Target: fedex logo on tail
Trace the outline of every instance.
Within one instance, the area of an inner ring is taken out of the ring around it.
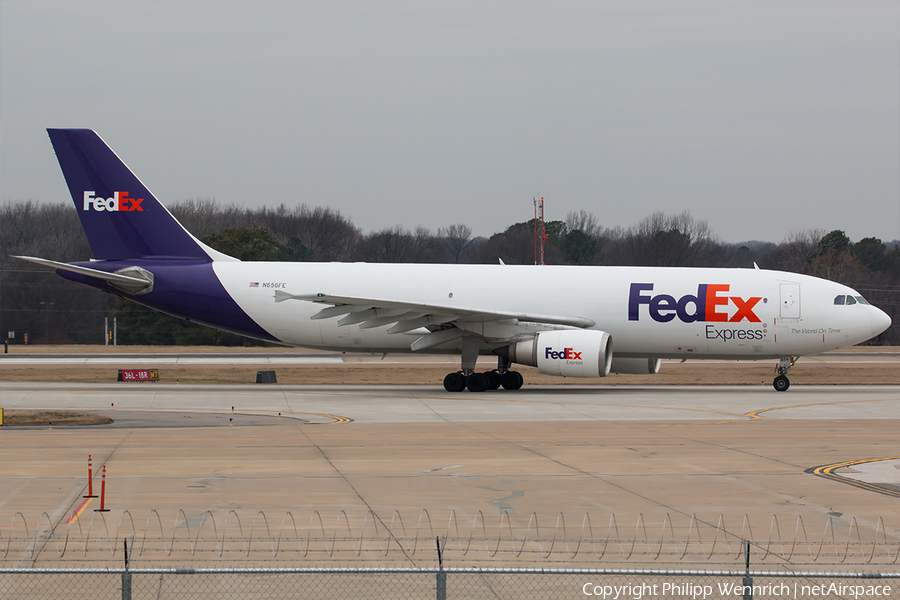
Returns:
[[[697,295],[688,294],[677,299],[670,294],[643,294],[653,290],[654,283],[631,283],[628,306],[628,321],[639,321],[641,305],[647,305],[650,317],[656,322],[669,322],[676,318],[686,323],[698,322],[739,322],[745,319],[750,322],[760,322],[760,318],[754,313],[754,307],[761,301],[762,297],[745,298],[727,295],[730,288],[730,284],[699,284]],[[729,308],[732,304],[737,310],[729,316]]]
[[[111,198],[94,197],[95,191],[84,191],[84,199],[83,210],[88,211],[92,209],[99,212],[106,211],[112,212],[125,211],[144,211],[140,204],[144,199],[133,198],[129,197],[129,192],[116,191]]]

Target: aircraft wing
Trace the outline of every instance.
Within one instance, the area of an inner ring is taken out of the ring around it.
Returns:
[[[339,325],[358,324],[361,329],[389,326],[388,333],[402,333],[425,327],[438,328],[442,325],[453,323],[458,327],[451,329],[439,329],[418,339],[411,346],[413,350],[423,350],[462,337],[464,331],[472,331],[474,325],[479,324],[481,334],[492,338],[486,331],[488,324],[504,322],[513,325],[521,323],[545,325],[559,325],[576,328],[588,328],[596,325],[592,319],[574,316],[534,314],[462,308],[454,306],[427,304],[375,298],[343,296],[321,293],[296,295],[280,290],[275,290],[275,303],[290,300],[301,300],[327,305],[320,311],[312,316],[314,320],[340,317]],[[510,326],[500,328],[510,331]],[[501,338],[506,335],[498,331]]]

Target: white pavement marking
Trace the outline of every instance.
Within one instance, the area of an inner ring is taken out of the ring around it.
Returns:
[[[900,459],[875,461],[857,464],[851,466],[852,472],[841,471],[834,474],[841,477],[874,484],[881,484],[900,485]]]

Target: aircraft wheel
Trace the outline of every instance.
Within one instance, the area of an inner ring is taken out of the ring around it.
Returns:
[[[521,388],[524,382],[523,376],[519,373],[514,371],[508,371],[501,376],[501,384],[504,389],[509,390],[517,390]]]
[[[782,392],[788,390],[790,383],[788,378],[784,375],[780,375],[775,378],[773,382],[773,386],[776,391]]]
[[[443,384],[446,391],[451,392],[460,392],[464,390],[466,386],[466,379],[462,373],[456,372],[447,375],[444,379]]]
[[[489,381],[486,375],[482,373],[472,373],[466,377],[465,384],[469,391],[474,392],[484,392],[488,387]]]
[[[501,385],[501,376],[497,370],[493,370],[484,373],[488,380],[487,390],[494,390],[498,389]]]

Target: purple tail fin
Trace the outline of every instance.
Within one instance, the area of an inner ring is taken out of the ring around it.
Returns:
[[[111,260],[144,258],[163,259],[184,259],[210,261],[216,253],[202,244],[185,229],[152,194],[95,132],[88,129],[47,129],[50,138],[95,258],[99,260]]]

